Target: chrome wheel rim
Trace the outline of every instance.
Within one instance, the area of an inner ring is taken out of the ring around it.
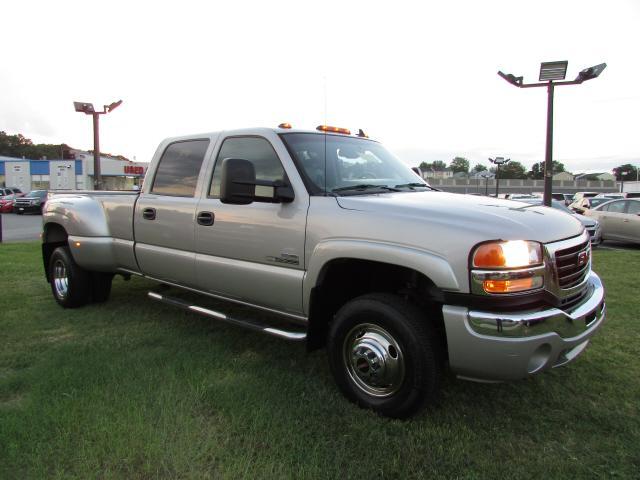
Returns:
[[[346,336],[343,347],[343,357],[344,365],[350,378],[359,389],[369,395],[376,397],[388,397],[398,391],[402,384],[405,376],[405,368],[403,354],[399,344],[389,332],[377,325],[366,323],[355,326]]]
[[[69,288],[69,283],[67,271],[65,264],[60,260],[55,260],[53,268],[53,283],[55,291],[57,297],[61,299],[65,299],[67,297]]]

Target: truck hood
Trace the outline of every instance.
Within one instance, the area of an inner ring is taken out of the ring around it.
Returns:
[[[343,209],[375,213],[382,229],[385,219],[405,220],[430,225],[434,232],[455,230],[459,235],[469,235],[487,240],[492,239],[511,240],[515,239],[532,240],[547,243],[579,235],[585,229],[580,221],[568,214],[552,208],[513,201],[478,196],[457,194],[442,192],[427,191],[425,192],[404,192],[336,197],[337,203]]]

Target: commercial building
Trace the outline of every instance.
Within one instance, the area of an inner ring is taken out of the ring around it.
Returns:
[[[59,190],[88,190],[93,189],[93,154],[89,152],[72,150],[73,159],[45,159],[35,160],[0,156],[0,185],[20,188],[24,193],[34,189]],[[148,167],[148,163],[135,162],[108,156],[101,156],[101,173],[105,190],[130,190],[141,184]]]

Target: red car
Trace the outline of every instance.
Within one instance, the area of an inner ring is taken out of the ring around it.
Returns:
[[[13,211],[14,201],[17,195],[13,194],[11,195],[7,195],[0,197],[0,213],[10,213]]]

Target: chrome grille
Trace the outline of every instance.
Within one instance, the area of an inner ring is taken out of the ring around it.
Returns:
[[[588,240],[584,242],[555,252],[555,264],[558,281],[560,288],[567,289],[577,286],[584,280],[590,269],[590,244]]]

